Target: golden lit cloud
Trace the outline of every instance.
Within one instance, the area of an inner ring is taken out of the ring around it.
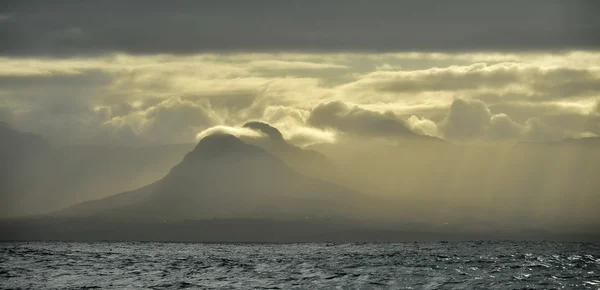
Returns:
[[[356,126],[369,126],[365,122],[375,122],[365,116],[391,118],[384,122],[396,122],[412,133],[455,139],[465,134],[453,134],[462,130],[479,130],[486,134],[466,134],[486,139],[517,139],[596,135],[595,108],[600,96],[600,52],[571,51],[562,53],[483,53],[388,53],[380,54],[358,53],[248,53],[177,55],[137,55],[115,54],[96,57],[72,58],[0,58],[0,118],[29,131],[50,134],[55,143],[84,143],[103,139],[108,133],[110,142],[120,142],[120,138],[129,134],[126,140],[153,143],[193,141],[197,134],[216,125],[237,126],[249,120],[261,120],[279,127],[289,139],[333,141],[333,131],[356,132]],[[457,99],[477,100],[490,112],[469,122],[453,122],[451,106]],[[308,120],[320,114],[320,119],[338,122],[326,134]],[[337,101],[353,109],[321,112],[324,105]],[[86,132],[74,140],[72,134],[60,132],[65,128]],[[540,131],[561,133],[533,134]],[[177,126],[170,131],[159,129]],[[352,127],[345,122],[354,122]]]

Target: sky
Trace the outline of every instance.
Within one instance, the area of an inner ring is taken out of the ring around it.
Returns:
[[[224,204],[223,216],[241,213],[229,209],[244,203],[249,184],[256,187],[255,205],[279,203],[286,190],[270,190],[288,179],[276,178],[282,167],[264,168],[265,160],[290,167],[288,186],[308,176],[359,193],[332,200],[350,207],[328,204],[328,209],[339,209],[352,216],[364,214],[377,221],[424,223],[433,226],[457,223],[476,231],[494,229],[545,229],[565,233],[575,230],[600,234],[598,207],[600,181],[595,177],[600,169],[600,41],[600,2],[591,0],[465,1],[312,1],[155,1],[0,1],[0,132],[15,139],[2,143],[0,170],[0,217],[50,213],[86,201],[99,200],[98,204],[136,189],[146,197],[145,185],[180,179],[165,190],[160,186],[150,196],[160,196],[183,209],[164,212],[206,218],[196,205],[218,212],[222,197],[209,195],[229,188],[238,203]],[[205,160],[255,145],[265,150],[264,160],[254,160],[245,167],[234,157],[205,166]],[[219,150],[197,151],[205,137],[217,132],[233,133],[243,142],[214,145]],[[172,178],[181,161],[197,155],[201,161]],[[299,199],[331,189],[324,186],[322,191],[302,189],[294,193]],[[51,149],[30,134],[14,134],[14,130],[38,134],[55,147]],[[324,205],[314,201],[301,209]],[[247,177],[262,174],[262,182]],[[172,192],[181,192],[181,198],[172,198]]]
[[[216,128],[238,127],[249,121],[259,120],[276,126],[290,143],[300,146],[334,142],[346,137],[398,138],[425,135],[440,138],[452,143],[541,141],[600,136],[600,36],[599,4],[595,1],[506,1],[485,3],[480,1],[352,1],[243,1],[182,1],[175,5],[161,1],[123,1],[101,2],[60,1],[1,1],[0,9],[0,120],[19,130],[40,134],[55,145],[92,144],[137,146],[194,142]]]

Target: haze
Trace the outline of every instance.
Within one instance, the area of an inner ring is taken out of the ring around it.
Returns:
[[[598,239],[600,232],[600,40],[600,6],[595,1],[505,1],[501,3],[389,1],[300,2],[254,1],[250,4],[224,1],[182,2],[176,7],[160,1],[84,2],[3,1],[0,5],[0,213],[8,238],[44,238],[47,233],[25,236],[25,221],[55,218],[65,223],[108,223],[123,226],[124,220],[144,223],[222,220],[313,221],[321,226],[314,232],[368,230],[431,233],[433,238],[454,234],[465,237]],[[232,240],[272,240],[277,238],[241,233]],[[357,237],[332,234],[326,238],[353,239]],[[289,240],[304,239],[280,230]],[[244,227],[234,222],[230,231]]]

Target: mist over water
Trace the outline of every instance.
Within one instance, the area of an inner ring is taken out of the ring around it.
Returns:
[[[366,244],[198,244],[172,243],[59,243],[30,242],[26,243],[0,243],[0,288],[47,289],[101,288],[120,289],[128,288],[143,289],[182,289],[191,288],[214,289],[219,288],[238,289],[261,288],[271,289],[348,287],[352,288],[435,289],[457,288],[474,289],[548,289],[552,288],[593,289],[600,287],[600,243],[504,242],[493,242]]]

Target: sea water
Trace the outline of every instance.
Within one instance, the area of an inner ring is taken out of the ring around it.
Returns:
[[[86,288],[123,289],[247,289],[251,288],[274,289],[313,289],[317,288],[370,289],[600,289],[600,243],[506,242],[457,242],[378,244],[219,244],[127,242],[117,243],[17,242],[0,244],[0,289],[79,289]]]

